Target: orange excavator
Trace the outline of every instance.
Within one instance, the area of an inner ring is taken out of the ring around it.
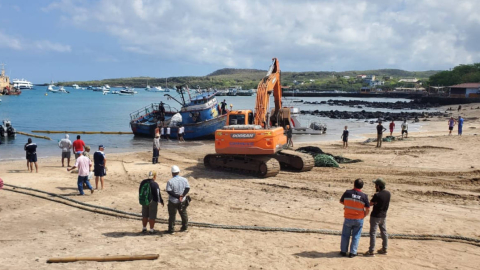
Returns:
[[[290,109],[282,107],[282,97],[279,62],[275,57],[267,75],[258,83],[256,100],[255,111],[245,110],[229,111],[227,117],[227,125],[215,132],[215,154],[209,154],[204,157],[204,164],[207,168],[216,169],[233,169],[241,172],[252,173],[261,177],[271,177],[277,175],[282,168],[294,171],[310,171],[314,166],[314,159],[309,155],[285,149],[287,142],[284,132],[290,124]],[[275,106],[270,112],[270,96],[273,92]]]

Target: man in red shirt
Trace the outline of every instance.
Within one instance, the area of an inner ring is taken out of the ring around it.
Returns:
[[[390,136],[392,136],[395,126],[394,120],[393,119],[389,126],[390,132]]]
[[[79,156],[81,156],[84,150],[85,145],[84,141],[80,139],[82,137],[79,135],[77,135],[77,141],[76,139],[73,143],[73,150],[75,154],[75,158],[78,159]]]

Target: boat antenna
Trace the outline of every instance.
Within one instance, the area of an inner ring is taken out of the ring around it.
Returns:
[[[186,106],[186,104],[184,94],[182,88],[184,87],[180,86],[176,86],[177,90],[177,92],[179,92],[181,96],[183,102],[184,103],[180,105],[185,106]]]

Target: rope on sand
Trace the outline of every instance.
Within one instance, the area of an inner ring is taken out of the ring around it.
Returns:
[[[22,187],[9,184],[4,184],[4,186],[12,187],[13,189],[8,188],[4,188],[4,190],[32,196],[60,203],[87,211],[121,218],[134,219],[140,219],[142,218],[141,214],[133,213],[105,207],[90,204],[78,201],[61,195],[27,187]],[[189,222],[190,226],[219,229],[236,230],[244,230],[268,232],[279,232],[302,233],[313,233],[329,235],[342,235],[342,231],[321,229],[285,228],[275,227],[227,225],[198,222]],[[449,242],[457,242],[480,246],[480,239],[476,238],[468,237],[457,235],[429,234],[388,234],[390,239],[421,240],[439,240]],[[42,193],[68,201],[67,202],[14,189],[21,189]],[[156,218],[157,222],[162,223],[168,223],[168,219]],[[362,233],[362,237],[369,237],[369,233]]]

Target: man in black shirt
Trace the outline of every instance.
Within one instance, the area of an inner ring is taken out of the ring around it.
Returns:
[[[389,206],[390,199],[391,195],[389,191],[385,190],[385,186],[386,184],[384,180],[380,178],[373,181],[377,193],[375,193],[370,202],[370,205],[373,205],[373,210],[371,214],[370,221],[370,246],[368,251],[363,255],[368,256],[374,256],[375,243],[376,237],[377,225],[380,229],[380,233],[382,238],[382,248],[377,251],[378,254],[387,254],[388,241],[388,237],[386,227],[386,216]]]
[[[221,111],[222,115],[225,114],[226,114],[226,106],[227,104],[225,98],[223,102],[221,102]]]
[[[343,143],[343,148],[348,148],[348,137],[349,135],[348,126],[345,126],[345,128],[341,136]]]
[[[156,172],[149,171],[148,179],[143,180],[140,185],[139,190],[139,194],[142,186],[149,181],[152,196],[152,200],[148,206],[142,205],[142,224],[143,226],[142,233],[147,233],[147,223],[149,223],[150,227],[149,233],[152,234],[154,233],[155,220],[157,216],[158,207],[158,203],[161,203],[162,207],[164,206],[164,203],[160,193],[160,189],[158,183],[156,183]]]
[[[376,128],[377,128],[377,146],[375,147],[380,148],[382,146],[382,142],[383,132],[386,131],[386,128],[384,128],[381,121],[379,121],[379,122]]]
[[[33,172],[33,165],[35,165],[36,171],[36,173],[38,173],[37,156],[36,152],[37,146],[35,143],[33,143],[31,138],[28,138],[28,142],[24,147],[24,148],[26,152],[27,162],[27,166],[30,165],[30,172]]]

